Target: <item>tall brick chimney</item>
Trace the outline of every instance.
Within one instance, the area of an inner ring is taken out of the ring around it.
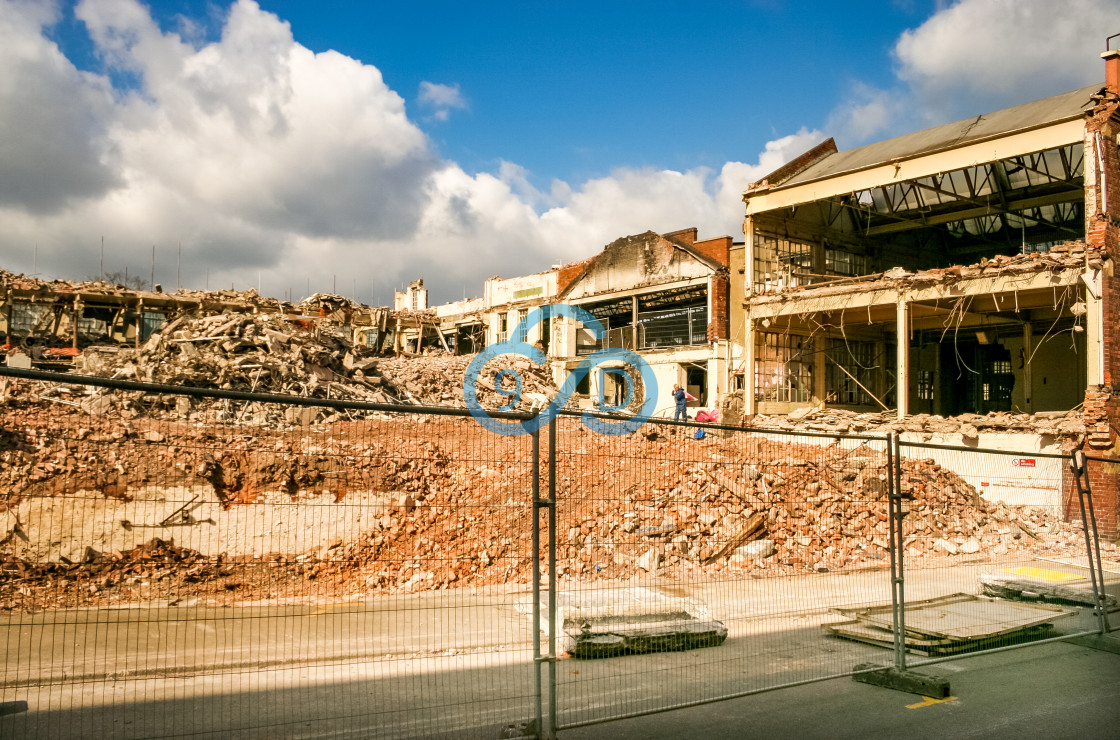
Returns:
[[[1101,55],[1106,65],[1106,84],[1110,91],[1116,94],[1120,94],[1120,49],[1106,51]]]

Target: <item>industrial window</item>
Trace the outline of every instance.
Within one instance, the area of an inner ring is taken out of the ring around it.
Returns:
[[[919,370],[917,374],[917,395],[919,400],[933,400],[934,396],[934,372],[931,370]]]
[[[782,238],[762,233],[755,233],[753,248],[754,285],[757,290],[777,289],[807,284],[811,283],[812,263],[811,245],[786,238]]]
[[[498,315],[498,327],[497,342],[499,343],[507,341],[508,337],[508,316],[506,312],[500,312]]]
[[[869,273],[868,260],[866,256],[851,253],[843,250],[831,249],[825,249],[825,272],[830,275],[847,276],[861,276]]]
[[[755,374],[756,398],[763,402],[806,402],[812,400],[813,382],[813,364],[811,340],[802,336],[764,332],[756,335],[756,353]]]
[[[34,331],[40,331],[48,325],[47,317],[52,311],[52,307],[48,305],[22,304],[18,303],[12,305],[9,332],[14,335],[21,336],[28,336]]]
[[[524,322],[528,314],[528,309],[518,309],[518,324],[516,328],[516,341],[520,342],[524,342],[527,340],[528,330],[524,323]]]
[[[158,312],[143,311],[141,318],[140,325],[141,332],[140,337],[140,341],[147,341],[153,333],[158,332],[166,320],[165,314]]]
[[[869,391],[874,385],[876,372],[879,368],[875,350],[876,346],[874,342],[847,340],[840,338],[827,339],[825,383],[828,402],[845,405],[871,405],[875,403]]]
[[[1014,383],[1014,378],[1011,361],[1006,360],[993,360],[988,362],[985,371],[985,380],[982,384],[982,397],[984,401],[999,402],[1009,402],[1011,395],[1011,390]]]
[[[642,349],[662,347],[707,344],[707,305],[696,305],[652,311],[640,311],[638,315],[639,341]]]
[[[707,289],[703,285],[642,294],[637,300],[637,345],[639,349],[650,349],[707,344]],[[587,306],[587,310],[600,321],[605,331],[603,339],[594,343],[577,341],[577,355],[590,353],[605,347],[633,349],[635,328],[632,298],[623,299]]]

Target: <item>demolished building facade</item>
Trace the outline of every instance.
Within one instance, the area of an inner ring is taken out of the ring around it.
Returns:
[[[699,241],[696,227],[661,235],[650,232],[618,239],[586,263],[558,297],[559,301],[584,309],[601,322],[606,334],[597,340],[588,329],[569,319],[554,321],[554,373],[560,381],[587,356],[603,348],[620,348],[635,351],[651,367],[663,398],[658,400],[658,415],[667,415],[672,405],[667,392],[675,383],[688,390],[700,406],[714,406],[728,388],[728,262],[733,240],[728,236]],[[610,377],[590,374],[579,390],[594,399],[602,398],[612,404],[622,403],[627,390],[621,387],[597,388],[597,382],[613,382]]]
[[[811,407],[938,417],[1013,413],[1041,415],[1081,410],[1088,450],[1117,453],[1120,422],[1120,290],[1114,268],[1120,224],[1120,167],[1118,161],[1120,55],[1106,54],[1107,83],[842,152],[830,138],[747,189],[744,257],[731,277],[742,285],[732,322],[739,317],[746,414],[796,413]],[[1106,517],[1115,529],[1117,476],[1098,482]],[[1041,450],[1054,440],[1035,440]]]

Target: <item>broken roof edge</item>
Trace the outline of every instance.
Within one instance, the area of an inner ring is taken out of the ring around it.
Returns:
[[[777,184],[765,184],[766,178],[755,183],[744,193],[744,202],[756,195],[802,186],[894,163],[907,161],[1036,130],[1083,118],[1094,103],[1093,96],[1100,94],[1104,84],[1096,84],[1072,91],[898,136],[821,156]],[[1039,116],[1032,123],[1021,125],[999,124],[1004,119],[1020,119],[1033,114]],[[912,144],[933,137],[934,142],[924,146]],[[951,132],[961,132],[956,137],[950,136]]]
[[[784,182],[794,177],[815,164],[822,159],[838,152],[834,137],[830,137],[756,181],[750,184],[744,194],[745,200],[751,192],[780,186]]]
[[[729,266],[706,256],[687,243],[671,236],[694,230],[692,227],[660,234],[651,230],[635,234],[627,235],[613,240],[604,246],[601,251],[581,263],[570,263],[574,266],[582,263],[583,266],[579,273],[557,292],[555,299],[561,300],[567,297],[575,286],[586,277],[599,261],[613,245],[625,240],[651,235],[663,240],[674,248],[687,254],[703,264],[715,273],[721,270],[727,270]],[[697,240],[703,242],[710,239]],[[717,239],[722,237],[711,237]]]
[[[704,254],[691,245],[681,242],[663,235],[661,236],[675,248],[686,253],[710,269],[714,272],[728,269],[728,265],[721,262]]]

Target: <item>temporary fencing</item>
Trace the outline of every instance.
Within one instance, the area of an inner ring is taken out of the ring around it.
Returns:
[[[820,618],[832,608],[889,600],[886,500],[868,496],[886,476],[885,439],[784,434],[707,427],[704,440],[695,440],[695,426],[649,423],[638,436],[608,437],[592,433],[576,419],[563,417],[558,426],[557,480],[559,605],[556,622],[561,654],[582,658],[613,656],[610,660],[562,660],[558,669],[557,729],[702,703],[849,673],[855,664],[890,657],[855,643],[841,643],[820,651]],[[881,538],[861,537],[881,528]]]
[[[0,622],[5,631],[3,698],[27,702],[32,711],[3,718],[17,737],[143,737],[252,734],[287,737],[309,731],[344,730],[360,736],[461,736],[531,718],[535,700],[530,623],[517,612],[531,562],[528,495],[539,468],[531,438],[489,435],[462,411],[394,407],[167,388],[65,377],[45,382],[12,379],[5,390],[4,452],[5,522]],[[301,407],[323,411],[328,423],[311,426],[282,423]],[[217,411],[230,422],[198,424],[191,417],[213,417]]]
[[[595,433],[578,414],[563,414],[530,435],[487,432],[465,411],[170,387],[0,368],[3,402],[0,534],[0,625],[6,635],[0,706],[29,709],[0,718],[0,734],[33,737],[311,736],[394,737],[550,737],[566,729],[835,677],[1104,629],[1107,599],[1098,557],[1089,589],[1072,580],[1054,582],[1065,596],[1089,593],[1088,604],[1036,605],[1048,617],[1016,631],[994,625],[981,603],[1026,607],[1019,601],[977,599],[989,587],[1022,597],[1024,580],[1077,571],[1094,545],[1091,484],[1115,464],[1104,459],[939,447],[886,436],[798,433],[655,421],[619,437]],[[925,620],[931,603],[968,621],[968,639],[932,632]],[[979,495],[996,484],[1038,498],[1000,506]],[[534,417],[494,413],[512,425]],[[1090,515],[1080,516],[1069,507],[1088,502]],[[995,460],[1033,460],[999,468]]]
[[[1078,618],[1084,610],[1092,610],[1100,595],[1094,569],[1087,573],[1076,566],[1085,564],[1087,530],[1080,517],[1068,518],[1065,494],[1071,480],[1070,455],[1036,452],[1021,452],[898,441],[899,461],[896,489],[899,505],[893,523],[898,539],[893,551],[900,582],[895,602],[905,603],[902,628],[896,630],[889,616],[873,609],[853,614],[852,631],[896,639],[896,667],[905,667],[1050,639],[1063,639],[1096,631],[1096,625]],[[934,480],[916,473],[922,468],[937,471]]]

